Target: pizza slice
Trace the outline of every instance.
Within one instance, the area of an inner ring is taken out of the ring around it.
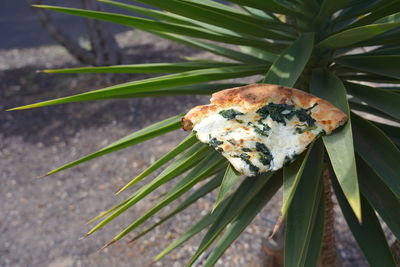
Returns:
[[[213,147],[227,159],[237,171],[246,176],[252,176],[265,172],[278,170],[295,159],[313,140],[322,135],[329,134],[336,128],[345,123],[348,118],[344,113],[325,100],[319,98],[299,90],[276,85],[260,84],[254,84],[246,86],[223,90],[212,95],[211,104],[193,107],[182,120],[182,126],[184,130],[193,130],[200,141]]]

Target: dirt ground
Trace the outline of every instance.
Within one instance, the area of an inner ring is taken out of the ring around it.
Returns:
[[[144,143],[102,157],[95,160],[47,178],[39,179],[34,178],[54,168],[100,148],[151,123],[186,110],[192,106],[208,101],[206,97],[147,98],[141,99],[70,104],[16,112],[4,112],[8,108],[103,87],[105,83],[102,76],[86,75],[48,75],[35,73],[36,69],[72,66],[77,64],[58,46],[42,46],[37,48],[0,50],[0,204],[0,266],[47,266],[56,267],[79,266],[146,266],[159,251],[190,226],[192,222],[212,206],[214,195],[209,196],[135,243],[126,245],[126,239],[98,253],[101,246],[156,202],[155,197],[163,193],[171,184],[134,207],[107,226],[88,238],[79,240],[90,227],[84,223],[100,212],[117,204],[132,193],[134,189],[117,196],[113,195],[119,188],[179,142],[186,134],[180,130]],[[260,266],[261,237],[269,233],[279,213],[280,197],[279,193],[219,261],[218,266]],[[129,62],[136,63],[155,61],[179,60],[181,56],[206,56],[195,51],[143,34],[129,32],[118,35]],[[338,215],[339,248],[345,266],[367,266],[340,215]],[[182,266],[194,252],[201,238],[201,234],[179,249],[154,266]],[[134,80],[144,78],[143,74],[115,78]],[[155,223],[157,217],[150,220]]]

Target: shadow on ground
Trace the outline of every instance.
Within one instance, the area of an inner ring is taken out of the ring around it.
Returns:
[[[50,145],[62,139],[66,140],[77,132],[84,128],[99,127],[117,122],[130,127],[141,128],[152,121],[172,115],[178,114],[197,102],[199,98],[191,96],[151,98],[113,100],[66,104],[20,111],[0,112],[0,130],[4,138],[12,136],[22,136],[24,141],[37,142],[45,141],[44,144]],[[83,75],[67,74],[53,74],[35,73],[42,66],[28,66],[23,68],[6,70],[0,73],[0,107],[4,110],[14,107],[75,94],[101,88],[119,83],[147,78],[152,76],[139,74],[118,74],[111,77],[103,74],[87,74]],[[123,53],[129,55],[125,58],[125,62],[146,63],[155,59],[160,62],[170,62],[181,60],[181,55],[195,55],[196,51],[179,47],[170,47],[167,53],[156,49],[150,44],[131,46],[125,48]],[[80,65],[70,63],[56,68],[75,67]]]

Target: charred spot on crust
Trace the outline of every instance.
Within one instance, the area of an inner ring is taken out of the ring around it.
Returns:
[[[193,128],[193,125],[192,121],[189,120],[184,117],[183,117],[181,121],[182,127],[185,131],[189,130]]]

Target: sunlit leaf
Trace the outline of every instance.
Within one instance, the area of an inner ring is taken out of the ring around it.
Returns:
[[[209,155],[216,152],[210,150],[205,146],[201,144],[194,146],[186,152],[178,159],[170,165],[159,175],[150,182],[145,185],[136,192],[126,201],[124,205],[120,207],[114,212],[105,219],[92,228],[86,235],[89,235],[95,232],[120,215],[152,192],[162,185],[166,183],[191,168],[203,159],[207,154]]]
[[[350,117],[344,126],[334,131],[331,135],[323,136],[323,140],[331,161],[333,168],[346,197],[357,217],[357,218],[361,219],[361,211],[357,173],[354,153],[354,149],[352,131],[352,123]],[[326,71],[319,69],[312,71],[311,92],[317,96],[328,101],[348,115],[350,115],[350,112],[346,95],[346,90],[341,81],[335,76]]]
[[[196,260],[213,242],[218,236],[225,228],[244,208],[249,202],[263,187],[271,177],[273,175],[269,173],[257,176],[250,179],[245,179],[239,187],[232,196],[232,199],[231,199],[221,215],[217,219],[207,232],[200,243],[199,247],[194,255],[190,260],[188,264],[189,266],[193,264]]]
[[[150,232],[158,226],[162,224],[166,221],[182,211],[188,207],[199,199],[212,191],[220,185],[222,181],[224,174],[222,171],[220,174],[218,174],[213,178],[201,187],[198,189],[188,197],[181,203],[171,212],[161,218],[158,222],[147,228],[143,231],[141,232],[137,235],[135,237],[132,241],[136,240],[148,233]]]
[[[314,40],[314,33],[304,33],[290,46],[285,50],[283,51],[272,65],[268,71],[264,79],[264,83],[276,84],[284,86],[293,87],[306,65],[308,61],[311,54]]]
[[[282,177],[276,174],[265,184],[263,188],[247,205],[244,209],[243,212],[238,215],[224,233],[216,244],[214,248],[204,264],[204,266],[210,267],[214,265],[217,261],[223,254],[226,249],[230,246],[252,221],[254,218],[260,211],[269,201],[282,185]]]
[[[54,174],[61,171],[75,166],[82,163],[93,159],[112,152],[125,148],[153,138],[166,133],[181,128],[181,119],[183,115],[177,115],[147,127],[131,134],[101,149],[95,152],[53,170],[47,173],[46,172],[46,176]]]
[[[191,85],[203,82],[208,82],[232,78],[244,77],[257,74],[263,73],[266,68],[265,66],[255,65],[257,66],[245,65],[247,66],[233,67],[226,67],[209,69],[197,70],[168,75],[131,82],[121,84],[80,94],[37,103],[10,109],[11,110],[18,110],[41,107],[52,105],[75,102],[99,100],[109,99],[124,98],[128,95],[138,93],[150,93],[153,91],[160,91],[160,89],[172,89],[187,85]]]
[[[171,160],[182,152],[193,145],[197,142],[197,139],[194,134],[191,134],[186,138],[177,146],[151,165],[151,166],[142,172],[123,187],[116,193],[119,193],[125,190],[143,179],[147,176],[149,175]]]
[[[338,48],[347,47],[355,43],[363,41],[380,34],[400,26],[400,23],[386,23],[382,24],[374,24],[363,26],[358,27],[346,30],[332,35],[328,37],[316,45],[319,47],[330,48]]]
[[[313,165],[310,169],[310,164],[307,164],[307,161],[313,144],[311,144],[307,151],[300,156],[292,163],[288,166],[283,169],[283,197],[281,213],[284,218],[286,214],[294,195],[296,191],[297,186],[300,180],[303,176],[306,177],[311,174],[308,172],[312,171],[313,173],[314,169]],[[305,170],[306,165],[309,167]]]
[[[234,66],[238,64],[219,62],[185,62],[181,63],[157,63],[143,64],[121,65],[110,66],[94,67],[89,67],[71,68],[61,69],[47,70],[41,71],[47,73],[172,73],[202,69],[227,66]]]
[[[214,209],[216,208],[227,195],[232,188],[236,183],[240,177],[240,173],[239,173],[230,165],[228,165],[222,182],[220,188],[217,198],[214,205]]]
[[[176,187],[171,191],[157,204],[150,210],[145,214],[134,222],[113,238],[113,242],[119,240],[132,231],[160,210],[182,195],[190,189],[196,184],[202,180],[210,176],[215,172],[216,168],[220,167],[224,160],[219,154],[215,153],[205,158],[200,162],[197,165],[181,182],[179,187]]]

